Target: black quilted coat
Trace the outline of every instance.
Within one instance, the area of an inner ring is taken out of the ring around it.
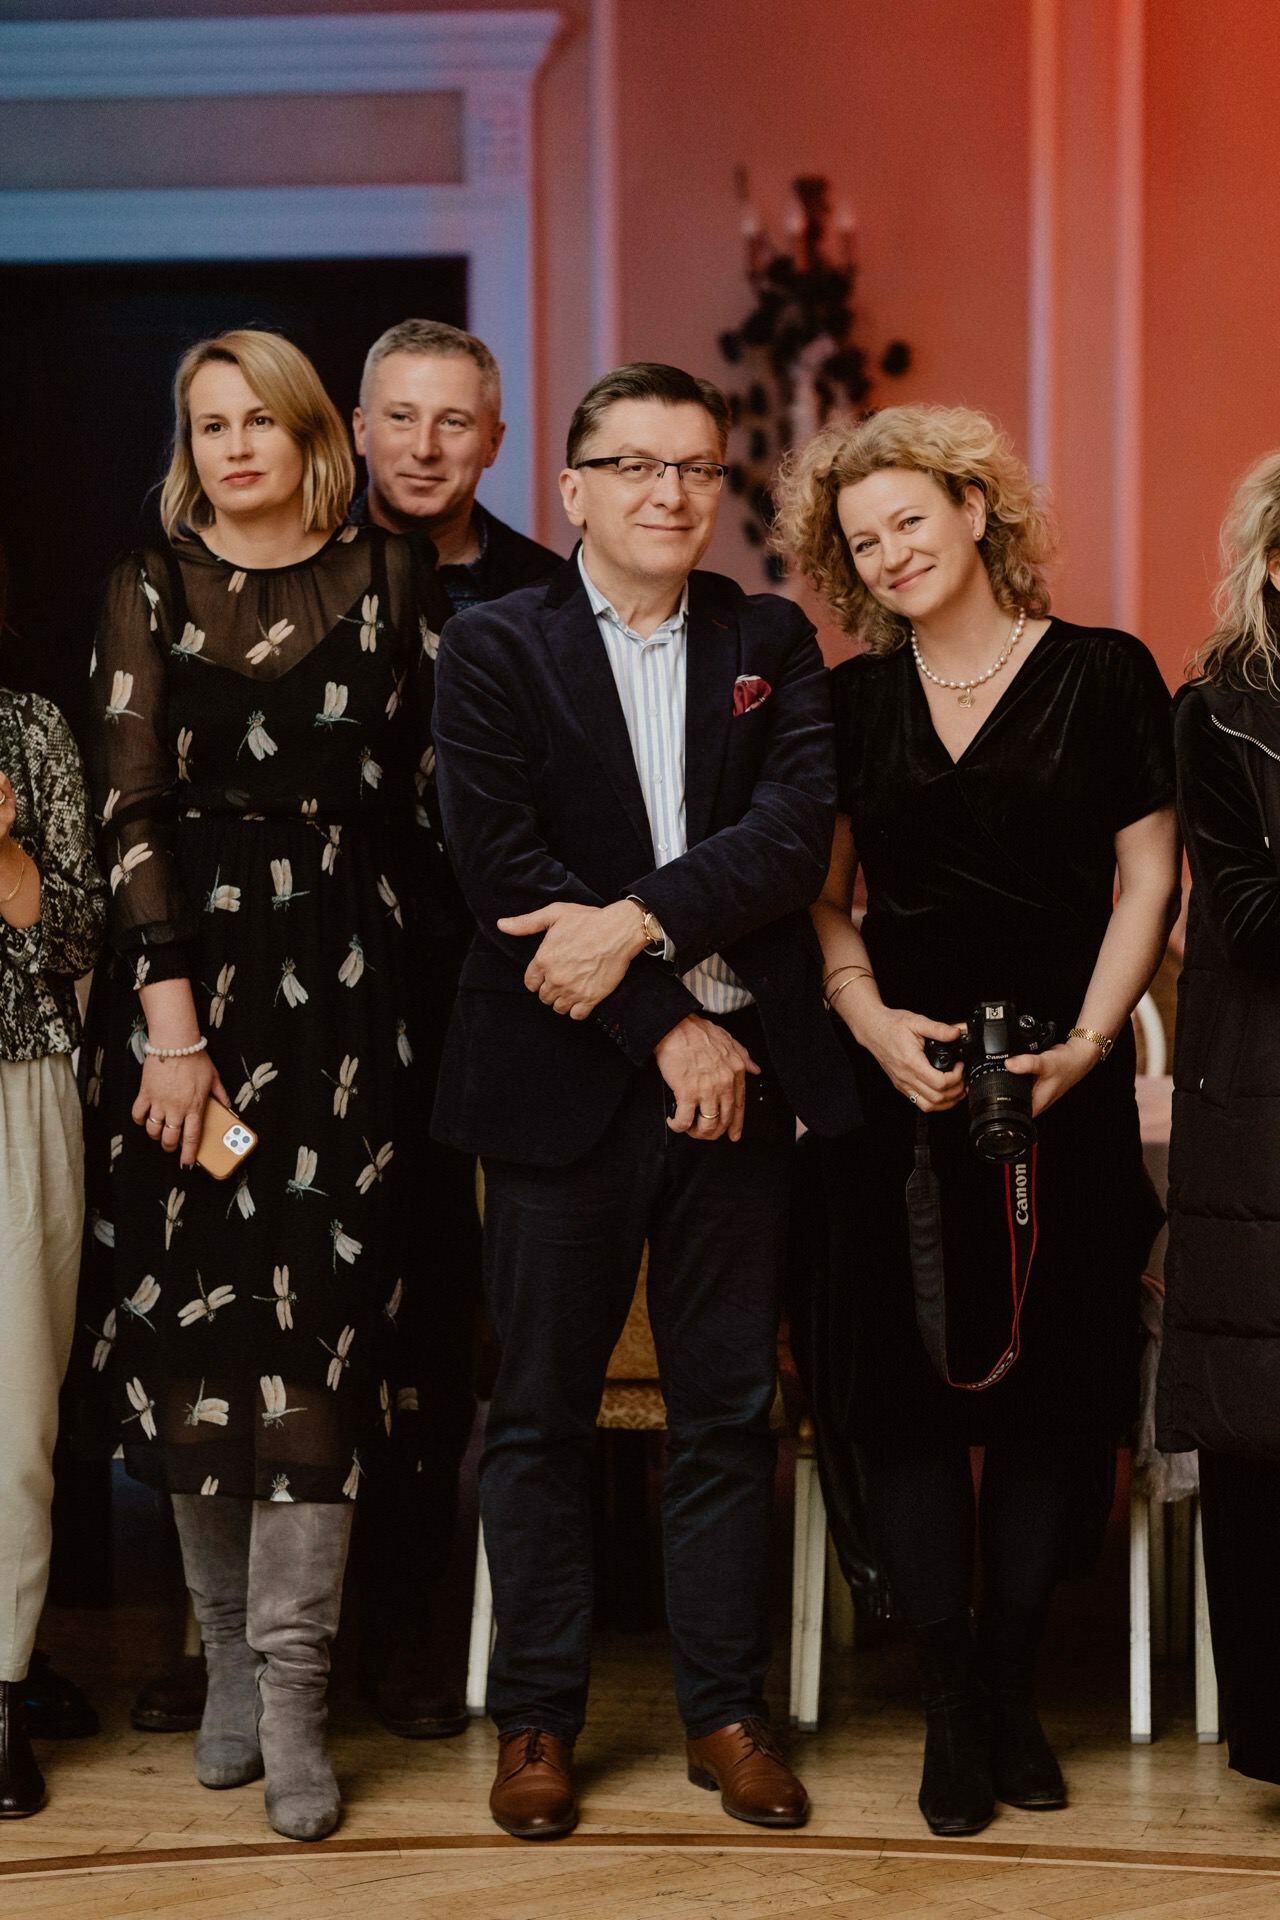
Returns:
[[[1221,1453],[1280,1460],[1280,699],[1220,683],[1194,683],[1179,695],[1175,720],[1179,810],[1192,870],[1193,889],[1175,1049],[1165,1336],[1158,1391],[1158,1445],[1175,1451],[1200,1445]]]

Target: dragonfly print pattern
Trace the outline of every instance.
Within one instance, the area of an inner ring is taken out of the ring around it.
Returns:
[[[407,542],[351,528],[298,568],[233,568],[200,541],[123,561],[113,576],[96,645],[94,799],[111,891],[111,958],[83,1051],[91,1222],[78,1364],[103,1385],[128,1469],[156,1486],[214,1497],[349,1500],[383,1467],[386,1443],[417,1382],[403,1378],[403,1313],[430,1242],[431,1191],[424,1189],[426,1113],[411,1037],[427,1025],[416,909],[422,888],[424,822],[433,811],[430,716],[433,663],[420,638],[446,617]],[[149,1029],[137,989],[176,978],[190,981],[198,1024],[230,1102],[258,1137],[253,1153],[224,1185],[168,1156],[132,1121]]]

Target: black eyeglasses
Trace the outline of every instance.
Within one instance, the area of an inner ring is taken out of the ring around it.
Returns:
[[[676,469],[682,486],[690,492],[720,492],[727,470],[725,465],[704,461],[670,462],[643,456],[607,456],[578,461],[578,469],[613,469],[624,483],[636,486],[654,485],[670,467]]]

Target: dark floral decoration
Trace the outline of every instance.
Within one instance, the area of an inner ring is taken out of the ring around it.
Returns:
[[[829,181],[821,176],[801,176],[792,185],[803,218],[789,250],[775,253],[759,231],[748,230],[748,275],[756,303],[739,326],[720,335],[719,346],[725,360],[740,371],[740,385],[729,391],[736,454],[727,483],[747,508],[742,531],[752,545],[765,550],[774,515],[771,481],[778,462],[792,443],[798,372],[807,349],[825,341],[831,350],[808,364],[818,425],[836,411],[862,408],[871,394],[873,379],[865,351],[854,341],[855,314],[852,303],[856,273],[849,230],[839,233],[841,260],[831,260],[826,242],[831,221]],[[904,374],[911,363],[911,349],[896,339],[882,353],[876,371],[891,378]],[[767,578],[776,582],[785,575],[782,559],[766,550],[761,553]],[[745,175],[739,171],[739,188],[745,202]]]

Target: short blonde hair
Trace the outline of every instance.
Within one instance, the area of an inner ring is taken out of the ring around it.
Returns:
[[[1007,611],[1046,615],[1050,604],[1044,572],[1054,547],[1054,529],[1048,506],[1007,436],[989,417],[975,410],[928,405],[892,406],[856,421],[833,422],[785,459],[774,486],[776,511],[771,544],[816,585],[845,631],[861,637],[873,653],[891,653],[905,642],[910,623],[880,605],[860,580],[838,516],[839,493],[877,471],[898,468],[927,474],[959,505],[969,484],[977,486],[986,498],[986,530],[979,547],[997,603]]]
[[[1280,677],[1276,674],[1280,600],[1269,578],[1269,565],[1280,552],[1280,452],[1271,452],[1250,469],[1238,486],[1220,533],[1221,576],[1213,597],[1216,629],[1188,660],[1187,673],[1211,680],[1230,677],[1280,698]]]
[[[174,434],[169,466],[160,493],[160,518],[171,539],[184,526],[199,528],[212,524],[213,511],[200,483],[191,446],[190,388],[197,370],[213,361],[237,365],[249,386],[295,441],[303,457],[302,505],[304,531],[331,530],[344,520],[355,488],[355,469],[344,425],[309,358],[279,334],[255,329],[236,329],[194,344],[182,357],[174,378]]]
[[[478,337],[444,322],[411,317],[387,329],[368,349],[361,378],[359,405],[368,411],[374,375],[382,361],[396,353],[441,357],[469,357],[480,370],[484,397],[492,407],[495,418],[500,418],[502,405],[500,367],[490,349]]]

